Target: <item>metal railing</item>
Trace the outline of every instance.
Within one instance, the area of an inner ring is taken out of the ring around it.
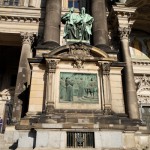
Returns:
[[[24,0],[0,0],[0,6],[23,6],[24,4]]]
[[[94,133],[92,132],[67,132],[67,148],[93,148],[95,147],[94,144],[95,143],[94,138]]]

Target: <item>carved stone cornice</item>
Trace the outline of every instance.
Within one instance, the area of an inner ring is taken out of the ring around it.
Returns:
[[[120,11],[116,11],[115,14],[119,17],[125,17],[125,15],[128,19],[134,16],[134,12],[121,11],[120,9]]]
[[[0,21],[13,22],[17,23],[15,22],[27,23],[38,23],[40,21],[39,17],[35,18],[36,17],[26,17],[12,16],[8,16],[0,15]]]
[[[129,35],[131,31],[131,27],[119,27],[118,31],[119,30],[120,39],[123,40],[124,39],[128,39]]]
[[[61,60],[57,59],[47,59],[46,62],[46,66],[47,70],[46,68],[47,73],[55,73],[56,71],[56,69],[58,62]]]
[[[132,64],[135,66],[150,66],[150,61],[132,61]]]
[[[35,34],[33,33],[29,33],[25,32],[27,33],[21,33],[22,43],[24,44],[28,44],[32,45],[34,41],[35,37]]]

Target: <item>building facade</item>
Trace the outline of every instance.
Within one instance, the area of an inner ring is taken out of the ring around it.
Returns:
[[[0,115],[2,122],[0,141],[0,149],[4,150],[7,149],[27,150],[34,149],[40,150],[63,149],[95,149],[100,150],[104,149],[117,150],[127,150],[131,149],[144,150],[150,150],[150,64],[150,2],[146,0],[45,0],[0,0]],[[85,6],[86,12],[94,18],[92,30],[92,34],[88,43],[84,41],[73,41],[69,42],[63,38],[65,25],[61,21],[61,17],[65,14],[69,12],[71,7],[74,7],[74,14],[81,14],[81,8]]]

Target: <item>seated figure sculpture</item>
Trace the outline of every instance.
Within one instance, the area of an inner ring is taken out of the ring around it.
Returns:
[[[90,37],[91,33],[92,34],[91,30],[93,21],[94,21],[93,17],[88,14],[85,13],[85,9],[86,8],[82,7],[81,12],[79,14],[75,14],[74,12],[74,8],[71,8],[69,13],[66,13],[66,14],[62,16],[61,20],[64,25],[65,23],[64,32],[64,38],[69,41],[69,40],[80,41],[88,41],[89,43]]]

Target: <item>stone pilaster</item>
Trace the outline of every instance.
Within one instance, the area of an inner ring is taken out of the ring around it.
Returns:
[[[47,83],[46,90],[46,113],[48,114],[52,112],[53,112],[54,108],[54,93],[55,87],[54,89],[55,85],[55,78],[54,80],[57,65],[59,61],[59,59],[47,59],[46,62],[46,66],[47,70],[46,68],[47,77],[47,81],[46,85]]]
[[[134,75],[133,71],[131,58],[129,50],[129,42],[128,38],[131,30],[129,26],[125,27],[120,27],[119,29],[121,44],[123,60],[126,64],[124,71],[124,75],[125,81],[124,79],[125,85],[125,99],[127,107],[127,110],[130,118],[133,119],[139,119],[139,114],[136,91],[135,86]]]
[[[32,57],[32,54],[31,47],[34,40],[34,34],[32,33],[21,33],[22,41],[22,48],[21,52],[19,65],[17,78],[16,85],[15,93],[14,97],[13,108],[12,121],[14,122],[18,122],[20,120],[22,111],[22,105],[24,105],[24,102],[27,101],[28,101],[28,96],[30,80],[30,74],[31,74],[29,66],[28,61],[27,59]]]
[[[103,85],[103,89],[104,101],[104,114],[108,115],[111,114],[111,96],[110,81],[110,63],[108,62],[99,62],[99,65],[102,71],[102,74],[103,78],[102,76],[103,83],[102,81]]]
[[[61,0],[47,0],[46,3],[46,13],[45,20],[44,37],[44,43],[49,45],[52,48],[59,46],[60,42],[60,26],[61,10]]]
[[[92,0],[92,16],[94,17],[93,28],[93,40],[94,46],[105,49],[106,48],[108,48],[108,31],[107,27],[106,12],[105,0]]]

